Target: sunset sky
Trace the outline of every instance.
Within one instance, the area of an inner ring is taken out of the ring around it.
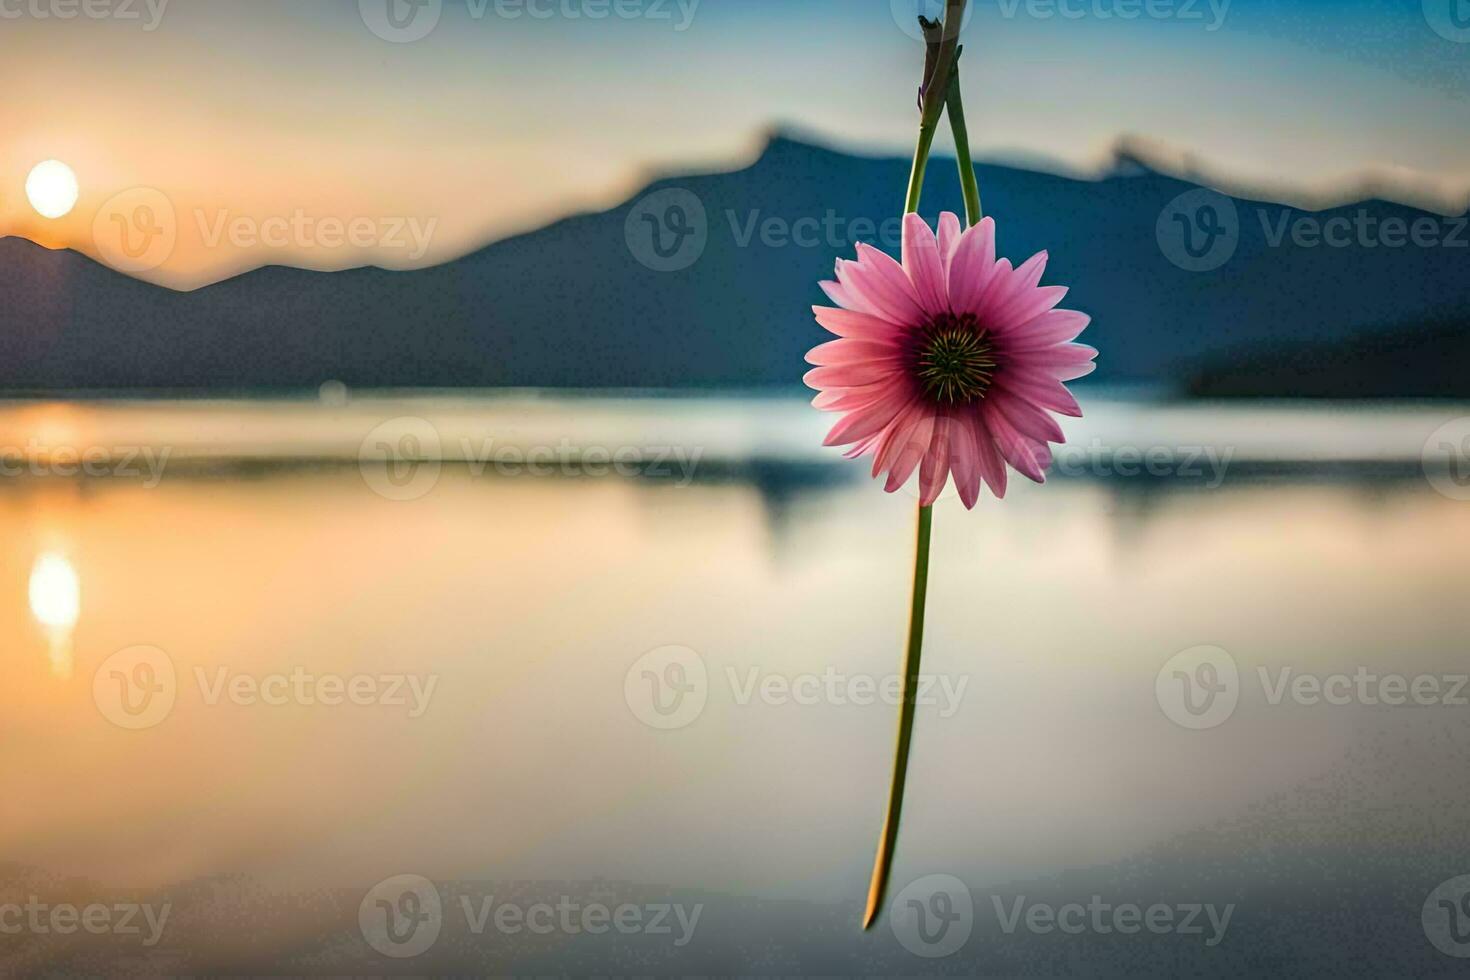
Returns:
[[[578,209],[609,206],[658,171],[741,165],[773,124],[785,125],[847,149],[901,153],[910,149],[920,48],[900,27],[902,0],[446,0],[436,25],[418,41],[386,40],[373,32],[373,0],[91,0],[113,16],[58,19],[68,0],[3,0],[0,20],[0,232],[99,255],[93,231],[106,204],[130,188],[154,188],[175,212],[178,244],[159,267],[131,272],[179,287],[197,286],[264,262],[334,269],[366,263],[405,268],[444,261],[485,242]],[[978,3],[965,33],[964,84],[977,154],[1060,167],[1095,169],[1121,134],[1146,135],[1242,180],[1311,188],[1369,167],[1391,167],[1440,186],[1470,187],[1470,36],[1449,0],[1213,0],[993,0]],[[231,231],[242,216],[252,223],[329,220],[367,232],[359,243],[280,246]],[[63,160],[76,174],[81,196],[69,216],[45,220],[27,202],[24,182],[36,163]]]

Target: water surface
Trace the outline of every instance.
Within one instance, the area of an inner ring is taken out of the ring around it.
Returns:
[[[1021,483],[1003,504],[938,504],[926,668],[934,678],[920,716],[896,886],[958,878],[974,902],[968,937],[952,955],[926,959],[886,924],[864,936],[855,927],[883,805],[896,709],[885,701],[905,628],[914,498],[885,494],[818,444],[823,419],[788,399],[560,399],[527,395],[506,399],[423,397],[358,401],[10,406],[0,412],[0,443],[28,468],[0,479],[0,612],[9,626],[0,692],[0,902],[141,903],[172,909],[160,939],[27,928],[0,937],[5,972],[121,971],[1010,973],[1021,974],[1448,972],[1461,962],[1438,951],[1420,921],[1432,889],[1469,869],[1470,713],[1452,679],[1466,672],[1464,613],[1470,508],[1426,479],[1422,450],[1456,407],[1161,406],[1106,400],[1072,436],[1084,451],[1045,489]],[[1234,907],[1224,936],[1005,928],[1010,909],[1091,901]],[[692,936],[472,928],[481,901],[702,909]],[[416,957],[384,955],[358,922],[378,883],[406,874],[429,880],[444,903],[438,936]],[[1234,712],[1200,725],[1200,710],[1204,660],[1234,670]],[[1287,686],[1301,678],[1369,677],[1340,703]],[[1383,677],[1436,680],[1435,699],[1384,704]],[[95,476],[71,475],[65,449],[101,448]]]

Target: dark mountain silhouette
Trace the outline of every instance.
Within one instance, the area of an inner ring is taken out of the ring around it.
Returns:
[[[816,285],[839,255],[851,255],[854,233],[896,253],[880,227],[899,207],[908,161],[858,157],[775,136],[755,163],[741,171],[660,179],[616,209],[564,219],[434,268],[405,272],[364,269],[329,274],[271,266],[189,293],[176,292],[119,274],[73,252],[52,252],[16,238],[0,242],[0,385],[13,391],[97,389],[303,389],[336,378],[351,386],[752,387],[798,384],[805,350],[825,338],[807,309],[824,300]],[[999,221],[1002,253],[1019,260],[1044,247],[1053,256],[1047,278],[1073,287],[1066,304],[1095,316],[1086,339],[1102,350],[1098,380],[1185,385],[1197,365],[1229,352],[1248,351],[1269,361],[1277,352],[1390,330],[1405,323],[1463,322],[1470,311],[1470,230],[1402,205],[1373,201],[1312,215],[1273,205],[1235,201],[1239,231],[1234,256],[1214,271],[1190,272],[1170,261],[1156,231],[1162,213],[1170,226],[1169,204],[1194,186],[1130,162],[1107,180],[1086,181],[997,165],[979,167],[985,209]],[[653,271],[634,252],[658,265],[651,238],[660,221],[683,227],[662,205],[650,219],[632,211],[646,194],[669,188],[687,189],[704,206],[708,241],[697,262],[675,271]],[[1302,245],[1280,229],[1362,215],[1374,222],[1433,220],[1440,245]],[[952,162],[932,162],[923,213],[961,209]]]

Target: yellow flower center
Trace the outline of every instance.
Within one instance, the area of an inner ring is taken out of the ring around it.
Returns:
[[[998,363],[995,348],[987,332],[972,314],[942,314],[924,327],[916,347],[915,374],[926,395],[936,402],[953,405],[966,404],[984,397],[991,386]]]

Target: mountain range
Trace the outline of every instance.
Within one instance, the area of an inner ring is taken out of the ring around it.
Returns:
[[[798,384],[805,351],[825,338],[808,308],[825,300],[816,285],[860,237],[896,254],[896,222],[909,161],[847,154],[777,134],[748,168],[662,177],[609,211],[574,215],[435,267],[405,272],[368,268],[328,273],[272,265],[187,293],[122,275],[72,251],[51,251],[19,238],[0,239],[0,387],[12,392],[111,390],[305,390],[334,379],[353,387],[759,388]],[[1280,374],[1283,394],[1311,363],[1301,351],[1340,349],[1355,365],[1313,393],[1349,397],[1364,376],[1393,395],[1470,395],[1470,381],[1437,377],[1433,392],[1417,390],[1422,368],[1464,348],[1444,325],[1470,323],[1470,233],[1466,221],[1376,199],[1315,212],[1221,195],[1124,157],[1103,179],[1088,180],[991,163],[977,167],[985,209],[998,223],[1000,251],[1017,262],[1044,248],[1051,254],[1046,281],[1072,287],[1065,304],[1094,316],[1085,340],[1101,350],[1096,380],[1198,390],[1201,371],[1220,378],[1223,364],[1269,365],[1288,355],[1298,367]],[[922,212],[962,209],[952,161],[931,161]]]

